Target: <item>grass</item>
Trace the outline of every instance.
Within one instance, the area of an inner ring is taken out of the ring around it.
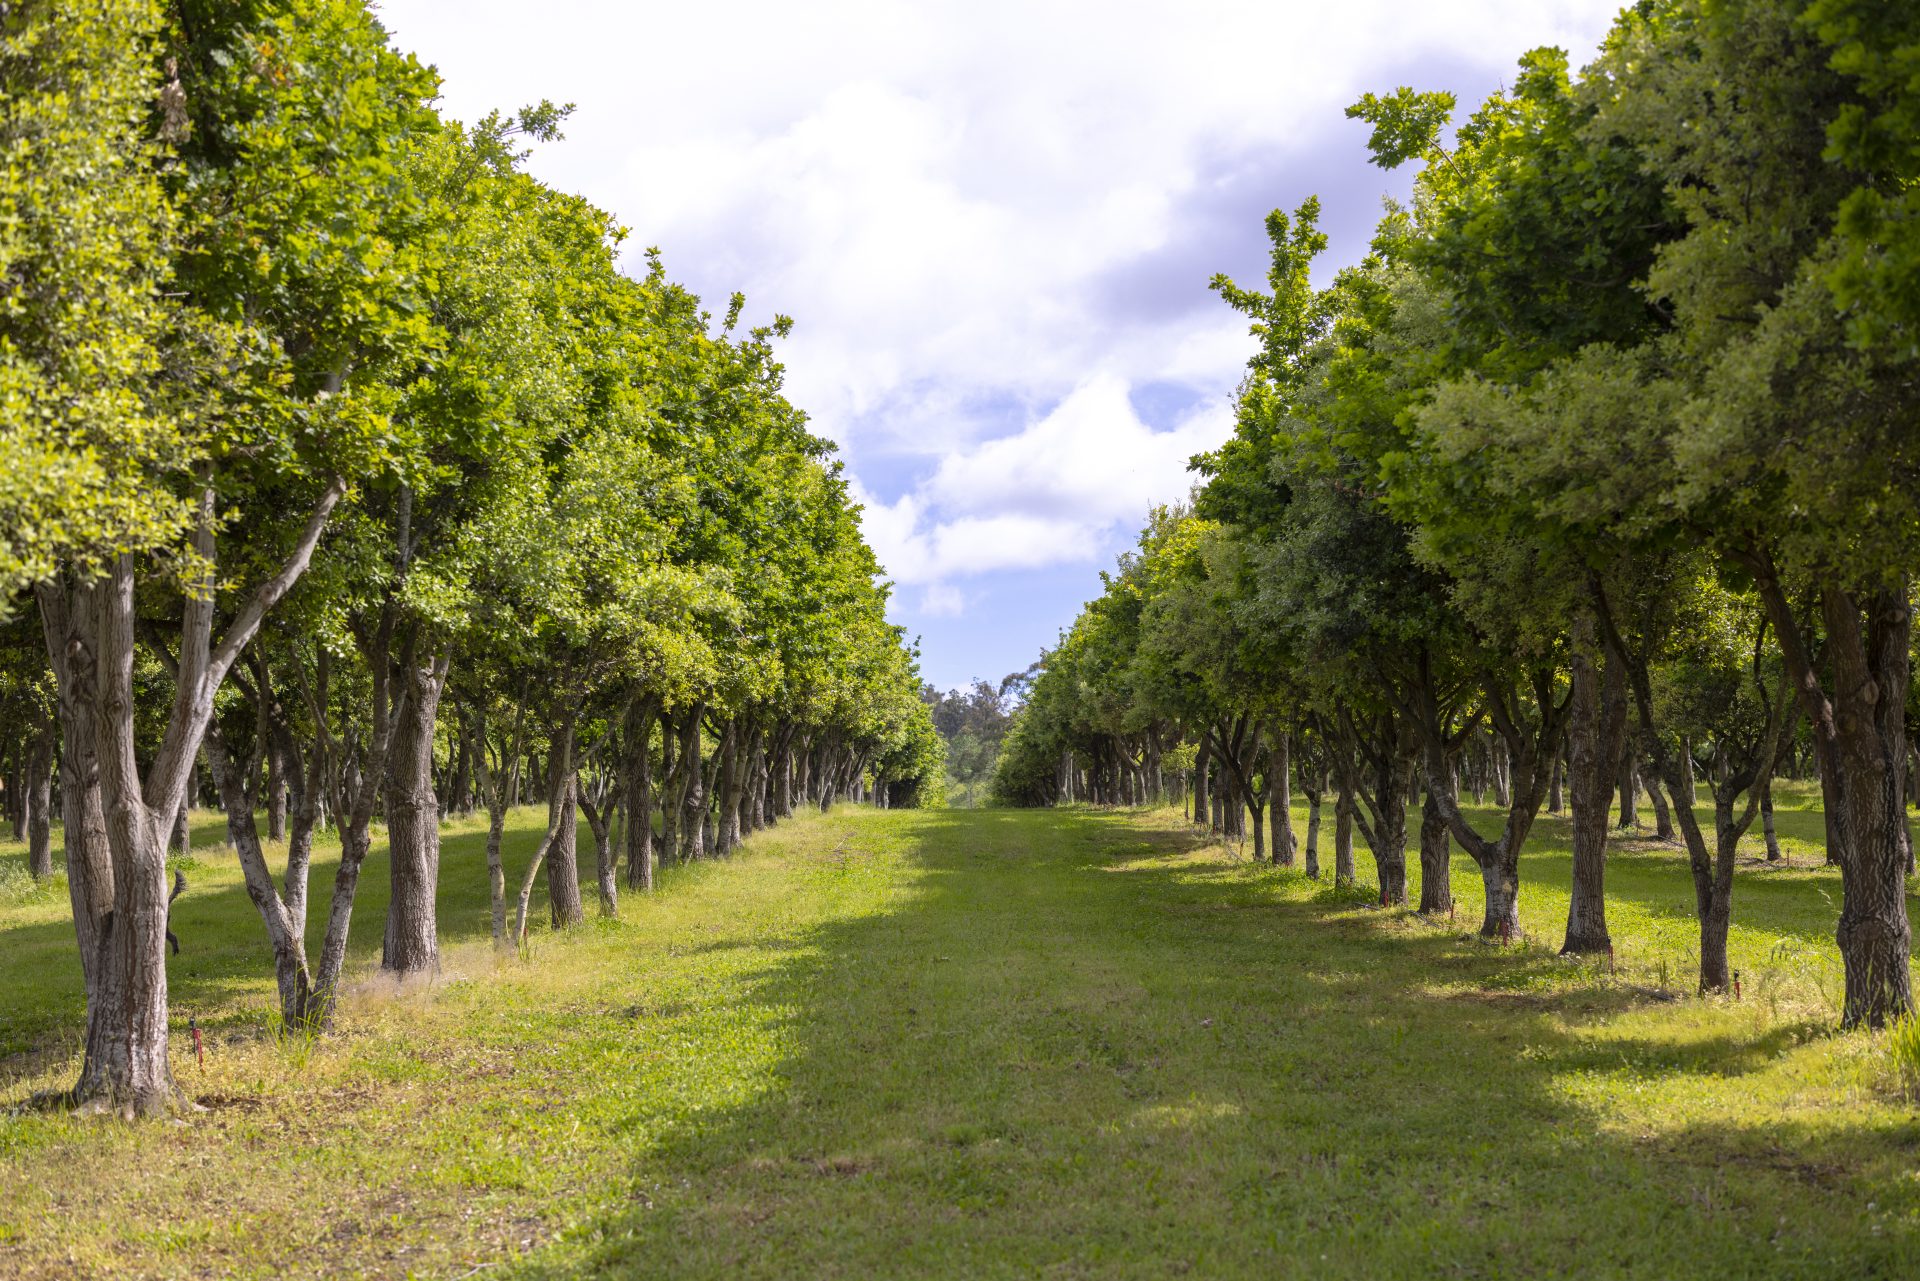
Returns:
[[[1161,812],[836,811],[762,834],[734,859],[668,873],[661,892],[612,921],[534,938],[530,963],[494,964],[486,949],[482,831],[456,824],[444,839],[441,910],[449,973],[432,992],[396,993],[364,979],[346,1003],[341,1033],[312,1042],[272,1036],[267,950],[231,859],[203,848],[176,916],[175,1013],[209,1031],[204,1068],[179,1038],[175,1071],[209,1111],[157,1126],[31,1113],[0,1114],[0,1276],[582,1276],[1704,1276],[1911,1277],[1920,1265],[1920,1116],[1900,1093],[1884,1034],[1833,1034],[1835,874],[1815,864],[1818,813],[1783,810],[1793,865],[1741,868],[1733,945],[1746,999],[1658,999],[1692,987],[1690,890],[1677,850],[1634,842],[1608,868],[1617,969],[1552,957],[1567,907],[1565,824],[1545,822],[1524,867],[1523,922],[1540,944],[1498,949],[1473,940],[1480,885],[1459,858],[1453,927],[1365,906],[1367,896],[1255,866]],[[80,998],[62,888],[29,889],[10,869],[19,847],[0,849],[0,1105],[70,1080]],[[370,864],[354,933],[362,972],[379,945],[386,877]],[[532,812],[514,816],[508,867],[523,864],[538,834]]]

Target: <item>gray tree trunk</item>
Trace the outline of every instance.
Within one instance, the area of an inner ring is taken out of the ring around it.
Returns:
[[[1196,750],[1194,772],[1192,821],[1196,825],[1207,825],[1210,820],[1210,795],[1208,773],[1211,762],[1211,749],[1207,741],[1203,740]]]
[[[1480,864],[1486,903],[1480,932],[1483,937],[1497,938],[1503,941],[1513,941],[1522,937],[1517,904],[1518,884],[1517,861],[1495,856]]]
[[[1353,849],[1353,811],[1354,801],[1350,792],[1344,786],[1338,794],[1335,807],[1335,884],[1344,886],[1353,884],[1356,879]]]
[[[20,800],[25,813],[29,873],[37,881],[52,874],[51,827],[53,754],[56,726],[50,722],[36,728],[27,747]]]
[[[1611,799],[1626,739],[1627,692],[1622,660],[1618,656],[1602,655],[1590,612],[1584,612],[1574,621],[1566,771],[1571,791],[1573,862],[1568,924],[1562,954],[1611,953],[1612,945],[1606,919],[1604,881]]]
[[[1675,833],[1673,814],[1662,788],[1657,785],[1648,785],[1645,790],[1655,814],[1655,835],[1657,840],[1668,841],[1673,840]],[[1652,778],[1652,771],[1648,771],[1646,776]]]
[[[703,774],[701,722],[704,715],[704,704],[694,704],[679,729],[676,769],[680,779],[676,802],[679,813],[679,859],[683,863],[703,857],[707,808]]]
[[[503,844],[505,822],[511,802],[517,792],[524,755],[525,700],[516,700],[513,729],[502,745],[501,759],[502,773],[496,776],[489,756],[490,747],[484,714],[478,711],[460,718],[462,737],[468,741],[466,755],[474,774],[474,780],[489,816],[486,849],[492,943],[497,953],[508,946],[506,919]]]
[[[617,857],[613,849],[612,826],[617,809],[614,797],[609,796],[603,806],[594,804],[586,789],[576,784],[576,794],[579,812],[586,817],[595,842],[597,895],[601,914],[609,918],[618,914]]]
[[[1418,911],[1430,916],[1451,915],[1453,908],[1450,877],[1451,838],[1448,825],[1430,788],[1423,803],[1420,833],[1421,893]]]
[[[268,839],[276,844],[287,840],[288,792],[286,777],[286,764],[282,746],[270,732],[266,751],[267,785],[266,807],[268,823]],[[261,690],[263,696],[270,697],[269,691]]]
[[[421,662],[406,662],[399,672],[406,685],[388,760],[386,799],[391,889],[382,954],[382,969],[400,977],[435,973],[438,969],[436,900],[439,857],[439,803],[433,784],[433,755],[438,707],[445,685],[450,660],[444,656]]]
[[[1625,832],[1638,829],[1637,796],[1640,789],[1636,752],[1629,750],[1623,756],[1618,769],[1619,810],[1618,827]]]
[[[651,740],[658,704],[650,697],[635,698],[628,712],[625,736],[628,767],[627,780],[627,804],[628,816],[625,833],[628,887],[638,892],[651,892],[655,883],[655,864],[652,821],[653,793]]]
[[[578,781],[573,749],[574,719],[570,711],[554,732],[549,763],[549,829],[553,832],[546,859],[547,885],[550,903],[550,923],[557,929],[583,924],[585,917],[580,891],[577,858],[576,792]]]
[[[313,983],[304,946],[304,910],[296,917],[287,899],[275,886],[264,855],[250,798],[246,794],[242,770],[232,757],[217,727],[210,728],[204,746],[225,810],[230,841],[236,851],[243,873],[247,893],[263,920],[272,952],[283,1027],[293,1031],[310,1024]],[[303,910],[305,886],[302,882],[293,896]],[[289,891],[294,891],[295,870],[289,869]],[[304,882],[304,868],[298,874]]]
[[[716,854],[728,854],[739,844],[741,833],[740,809],[744,782],[744,772],[742,768],[742,726],[737,718],[728,724],[719,744],[720,763],[717,791],[718,819],[716,834]]]
[[[84,728],[90,738],[91,764],[76,751],[74,789],[83,808],[67,832],[70,879],[88,999],[85,1055],[73,1098],[84,1105],[142,1114],[167,1110],[175,1096],[169,1065],[166,954],[168,899],[164,824],[186,800],[193,768],[220,684],[269,611],[302,574],[345,484],[329,484],[280,567],[245,597],[219,643],[212,640],[215,606],[211,581],[185,597],[174,669],[174,699],[144,780],[138,770],[133,681],[135,572],[131,554],[117,557],[105,578],[86,586],[49,582],[37,588],[48,646],[70,738]],[[203,565],[214,566],[214,492],[203,490],[193,543]],[[96,848],[86,796],[95,779],[106,840]]]
[[[1906,747],[1904,717],[1908,685],[1912,611],[1905,586],[1858,596],[1835,584],[1825,584],[1819,598],[1826,641],[1822,655],[1831,667],[1832,685],[1823,686],[1778,579],[1763,571],[1757,579],[1819,751],[1823,797],[1839,847],[1843,900],[1836,936],[1845,966],[1844,1024],[1879,1026],[1912,1010],[1911,927],[1906,904],[1906,862],[1900,830],[1905,824],[1901,759]]]
[[[96,676],[98,585],[42,586],[37,590],[46,641],[56,680],[62,738],[61,771],[64,858],[85,990],[91,1003],[102,958],[99,939],[102,922],[113,912],[115,888],[96,753]]]
[[[1267,768],[1269,802],[1271,806],[1272,832],[1272,857],[1274,865],[1290,867],[1295,864],[1297,852],[1290,821],[1291,799],[1291,769],[1289,736],[1283,732],[1276,734],[1270,750]]]
[[[1308,814],[1304,853],[1304,871],[1309,878],[1318,879],[1320,874],[1319,853],[1319,840],[1322,811],[1322,801],[1327,788],[1326,774],[1323,767],[1319,772],[1314,786],[1307,791],[1308,803]]]

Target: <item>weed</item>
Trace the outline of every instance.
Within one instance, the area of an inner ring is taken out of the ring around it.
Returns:
[[[1888,1029],[1886,1035],[1888,1057],[1897,1082],[1904,1096],[1911,1100],[1920,1101],[1920,1012],[1909,1012],[1894,1022]]]

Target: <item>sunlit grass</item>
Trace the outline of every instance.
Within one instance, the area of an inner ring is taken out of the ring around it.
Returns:
[[[329,1276],[753,1276],[1156,1276],[1910,1276],[1920,1252],[1920,1117],[1902,1093],[1887,1034],[1834,1033],[1833,873],[1807,854],[1789,868],[1743,867],[1734,898],[1743,998],[1693,998],[1693,923],[1680,852],[1645,842],[1609,866],[1616,964],[1556,958],[1568,876],[1564,822],[1547,820],[1524,870],[1525,943],[1503,949],[1475,940],[1480,882],[1457,857],[1453,923],[1369,907],[1370,895],[1255,866],[1162,812],[840,811],[757,836],[735,859],[667,872],[660,894],[568,934],[535,933],[529,962],[496,963],[487,945],[481,827],[456,823],[445,839],[441,909],[447,972],[429,992],[397,992],[369,976],[385,907],[385,862],[370,864],[355,924],[357,976],[337,1035],[311,1040],[272,1033],[272,982],[262,933],[213,822],[201,825],[171,978],[179,1028],[192,1011],[210,1034],[204,1068],[178,1034],[175,1071],[208,1111],[154,1126],[27,1113],[0,1118],[0,1275]],[[0,1101],[70,1082],[80,999],[64,890],[19,888],[6,872],[19,847],[0,845]],[[529,856],[538,815],[515,815],[508,866]],[[332,868],[315,868],[317,929]]]

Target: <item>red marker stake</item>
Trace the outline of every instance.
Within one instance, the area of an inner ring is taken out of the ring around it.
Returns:
[[[197,1019],[190,1016],[189,1028],[195,1052],[197,1065],[202,1068],[204,1067],[204,1057],[202,1035],[197,1025]]]

